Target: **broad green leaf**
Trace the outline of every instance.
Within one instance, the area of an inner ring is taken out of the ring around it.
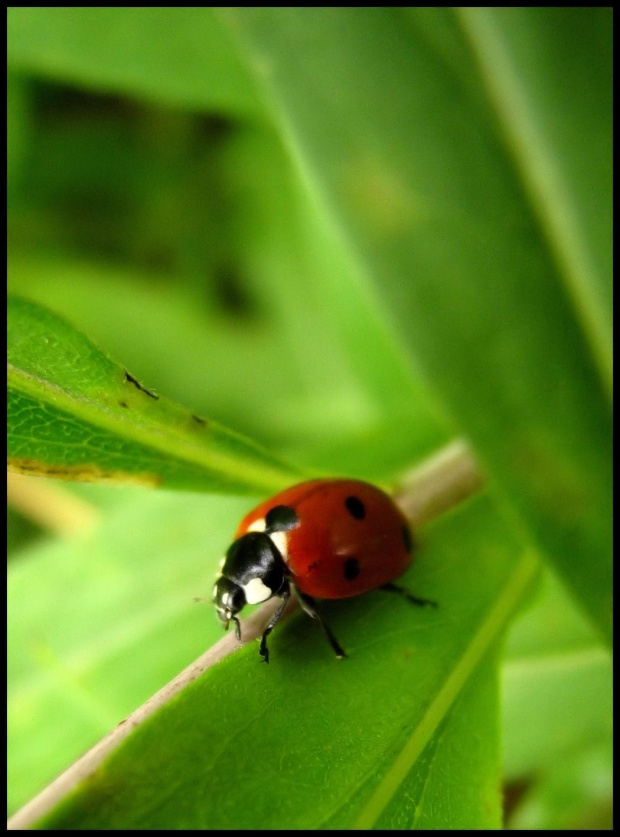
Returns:
[[[610,652],[601,643],[592,627],[575,608],[557,579],[547,571],[537,594],[535,604],[517,620],[509,635],[502,671],[502,716],[504,773],[508,780],[518,780],[528,775],[539,774],[573,755],[594,742],[612,738],[612,664]]]
[[[473,8],[460,11],[460,19],[485,78],[485,89],[505,131],[506,139],[549,247],[558,264],[561,277],[607,386],[611,383],[612,336],[611,327],[611,216],[612,142],[611,125],[611,11],[560,8],[542,13],[520,8],[507,11]]]
[[[428,28],[429,12],[381,8],[345,9],[222,9],[270,103],[275,117],[306,179],[320,196],[373,278],[410,353],[488,469],[514,521],[553,562],[593,621],[609,637],[611,620],[611,415],[609,403],[609,343],[608,278],[609,222],[610,69],[609,64],[610,13],[605,9],[450,10],[451,26]],[[576,125],[568,140],[562,136],[562,120],[546,114],[567,108]],[[582,228],[578,208],[583,198],[593,218]],[[513,107],[528,116],[526,127],[507,117]],[[520,51],[531,50],[524,73],[520,75]],[[576,225],[580,234],[571,244],[564,239]]]
[[[252,83],[230,43],[226,32],[208,8],[59,8],[12,8],[8,9],[8,58],[10,68],[100,90],[119,92],[185,107],[240,115],[257,114],[260,108]]]
[[[19,472],[93,481],[131,482],[151,486],[231,492],[273,491],[290,483],[299,473],[245,438],[193,414],[144,387],[126,370],[112,361],[89,340],[52,312],[26,300],[11,298],[8,311],[8,455],[10,468]]]
[[[455,827],[459,816],[474,825],[498,825],[498,716],[495,709],[496,664],[489,657],[535,572],[535,563],[522,552],[487,500],[480,499],[429,527],[421,536],[417,561],[404,580],[409,588],[439,600],[438,610],[418,609],[376,591],[354,600],[322,604],[327,619],[350,655],[346,661],[336,661],[318,628],[299,613],[272,634],[270,666],[261,665],[254,643],[219,663],[130,735],[89,780],[66,798],[40,825],[76,828],[166,827],[171,828],[267,828],[371,825],[397,821],[433,827]],[[72,640],[64,628],[65,648],[73,644],[71,676],[64,679],[68,695],[98,696],[106,679],[115,696],[123,693],[112,669],[119,666],[131,683],[140,681],[142,664],[136,665],[135,642],[149,657],[158,655],[157,636],[134,629],[131,606],[118,615],[116,650],[111,655],[103,644],[91,670],[92,652],[80,654],[77,627],[89,608],[77,597]],[[42,625],[33,608],[28,619],[49,646],[55,647],[53,619]],[[105,578],[124,551],[118,543],[111,545]],[[168,659],[176,625],[183,631],[184,619],[167,620],[171,629],[165,655]],[[123,590],[134,590],[130,565],[123,569]],[[137,612],[158,608],[152,592]],[[434,801],[454,795],[455,811]],[[187,587],[190,563],[181,571],[182,589]],[[98,613],[111,598],[101,590]],[[208,551],[213,572],[220,553]],[[463,746],[463,736],[468,728],[472,745]],[[243,787],[244,806],[238,804],[238,788]],[[152,542],[162,538],[156,525]],[[177,614],[179,597],[174,595],[174,610]],[[58,561],[47,561],[51,573]],[[63,666],[47,667],[52,674]]]
[[[498,829],[501,824],[499,781],[498,687],[496,654],[491,653],[466,685],[419,758],[412,765],[403,758],[395,759],[379,789],[364,805],[362,815],[353,824],[362,829],[372,822],[375,828],[420,830],[433,829]],[[321,827],[339,828],[347,826],[346,809]],[[353,811],[367,792],[363,786],[349,806]]]
[[[612,744],[610,740],[576,755],[558,761],[528,791],[509,822],[509,828],[516,830],[540,831],[545,830],[581,830],[586,831],[613,830],[613,795]]]

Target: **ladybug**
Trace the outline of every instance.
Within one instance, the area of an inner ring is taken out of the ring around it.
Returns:
[[[352,597],[377,588],[401,594],[414,604],[437,606],[434,602],[417,598],[392,582],[411,564],[413,542],[406,518],[390,497],[378,488],[365,482],[351,479],[317,479],[293,486],[260,504],[241,521],[232,544],[222,560],[213,591],[214,604],[226,630],[233,621],[237,638],[241,638],[238,614],[246,604],[256,604],[277,596],[283,599],[262,634],[259,652],[265,662],[270,661],[266,639],[281,617],[291,593],[295,594],[306,613],[321,625],[338,659],[347,655],[317,610],[314,599],[338,599]]]

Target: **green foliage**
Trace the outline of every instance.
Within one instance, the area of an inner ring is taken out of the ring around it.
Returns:
[[[87,339],[54,314],[18,297],[8,302],[8,455],[10,468],[28,474],[45,474],[61,478],[94,481],[132,482],[185,489],[266,491],[282,488],[301,472],[290,469],[240,436],[172,404],[138,382],[131,374],[110,360]]]
[[[324,607],[350,658],[336,663],[315,625],[298,613],[273,634],[271,666],[261,666],[253,643],[217,664],[126,738],[91,776],[35,823],[42,828],[481,828],[501,825],[500,782],[508,781],[506,816],[511,827],[588,827],[609,823],[610,659],[611,553],[610,11],[603,9],[287,9],[11,8],[9,12],[9,457],[18,471],[106,482],[106,486],[56,483],[99,513],[96,528],[70,538],[26,530],[13,514],[9,576],[9,808],[12,813],[221,636],[221,626],[193,597],[205,594],[240,516],[265,495],[308,474],[345,474],[388,484],[457,435],[466,437],[489,478],[489,491],[417,533],[416,561],[404,580],[411,589],[440,602],[437,611],[417,610],[377,593]],[[529,596],[531,600],[503,647],[502,634]],[[539,562],[546,566],[538,591],[530,593]]]
[[[9,58],[12,68],[32,75],[52,78],[101,90],[140,96],[152,101],[218,113],[254,116],[260,110],[252,79],[244,69],[240,57],[210,9],[184,8],[172,15],[167,8],[95,8],[86,15],[81,8],[25,8],[12,10],[9,16]]]

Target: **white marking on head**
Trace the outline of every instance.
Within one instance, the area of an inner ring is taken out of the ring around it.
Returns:
[[[219,567],[221,571],[222,570],[226,561],[226,556],[223,556],[220,561],[219,563]]]
[[[246,602],[249,604],[256,604],[267,600],[273,595],[273,591],[263,583],[263,581],[257,577],[250,580],[243,588],[245,594]]]
[[[231,593],[229,590],[225,590],[221,597],[220,604],[223,608],[230,609],[230,601]]]
[[[288,560],[288,552],[287,533],[283,531],[277,531],[269,533],[269,536],[285,562]]]
[[[264,532],[266,528],[266,522],[264,518],[259,518],[250,524],[247,529],[248,532]]]
[[[212,598],[215,599],[217,594],[217,588],[218,590],[217,583],[214,586],[212,593]]]

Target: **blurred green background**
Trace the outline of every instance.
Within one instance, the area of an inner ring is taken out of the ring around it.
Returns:
[[[359,267],[305,191],[275,129],[264,114],[248,74],[241,67],[229,38],[209,10],[98,11],[93,13],[31,9],[11,13],[9,108],[9,289],[49,305],[90,336],[149,386],[185,405],[278,448],[281,454],[330,471],[356,470],[370,477],[386,477],[446,438],[380,316],[368,311]],[[167,63],[173,64],[175,83],[161,83]],[[405,425],[415,425],[415,435],[396,431]],[[147,56],[137,55],[142,38]],[[358,458],[359,445],[364,445],[364,462]]]
[[[539,62],[519,62],[522,87],[532,95],[563,186],[548,205],[532,185],[512,172],[521,164],[535,180],[545,155],[510,127],[521,100],[499,59],[490,81],[472,43],[485,37],[484,23],[449,10],[396,10],[397,25],[355,9],[355,32],[338,43],[338,19],[279,20],[236,25],[210,9],[9,9],[8,204],[9,291],[29,297],[63,315],[151,389],[249,436],[312,472],[344,473],[388,484],[456,435],[472,437],[516,529],[562,554],[574,539],[573,579],[588,575],[587,552],[606,555],[606,529],[590,512],[589,500],[606,522],[608,429],[601,406],[610,331],[608,194],[607,76],[608,20],[605,16],[528,18],[526,11],[495,22],[519,58],[537,44]],[[9,510],[9,552],[15,620],[9,626],[11,689],[10,809],[14,810],[100,735],[200,653],[209,617],[185,605],[208,588],[208,573],[196,580],[198,561],[218,556],[249,500],[65,485],[56,490],[77,528],[93,509],[104,526],[96,542],[71,542],[18,503]],[[554,577],[547,576],[535,610],[510,640],[503,678],[507,806],[514,827],[606,827],[610,820],[609,666],[598,640]],[[590,282],[566,281],[580,254],[552,243],[555,218],[564,237],[572,222],[590,248]],[[53,624],[55,604],[78,596],[82,602],[52,644],[38,624],[42,614]],[[411,47],[424,78],[409,114],[401,109],[411,70],[397,61]],[[574,86],[583,114],[548,107],[563,86]],[[380,52],[384,35],[402,81],[392,86]],[[148,648],[145,681],[131,684],[136,648]],[[82,648],[71,632],[93,612],[92,638]],[[66,646],[86,673],[79,685],[61,657]],[[365,101],[385,103],[386,125],[363,111]],[[588,72],[573,78],[562,60],[570,52]],[[114,631],[138,595],[156,604],[138,603],[135,618]],[[277,110],[261,83],[274,67]],[[145,592],[135,594],[135,577],[155,565]],[[585,537],[573,538],[572,518],[583,511]],[[548,709],[567,696],[562,723]],[[328,94],[314,101],[307,78]],[[487,32],[488,61],[499,40]],[[602,580],[592,595],[608,595]],[[565,484],[570,505],[556,493]]]

